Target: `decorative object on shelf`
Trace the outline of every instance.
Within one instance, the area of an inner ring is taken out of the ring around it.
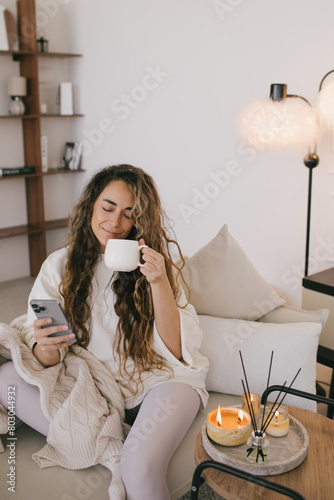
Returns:
[[[241,380],[245,397],[248,407],[248,411],[251,419],[253,430],[252,434],[247,442],[246,460],[252,463],[263,463],[267,460],[269,443],[266,439],[266,433],[269,426],[272,422],[280,408],[282,403],[285,398],[287,393],[286,392],[279,402],[278,401],[287,382],[285,381],[275,401],[272,405],[270,410],[266,412],[267,399],[264,402],[261,425],[258,429],[253,408],[249,397],[250,393],[246,372],[241,351],[239,351],[243,371],[246,383],[247,391],[246,390],[244,380]],[[274,352],[272,350],[267,381],[267,391],[269,386],[273,356]],[[297,377],[301,369],[300,367],[288,388],[290,389]],[[276,433],[276,437],[279,437],[279,433]],[[281,436],[286,435],[281,432]],[[286,425],[286,419],[285,421],[285,427]]]
[[[46,115],[47,113],[47,103],[41,103],[40,106],[40,112],[42,115]]]
[[[46,39],[42,36],[40,36],[37,40],[37,50],[40,52],[48,52],[49,47],[49,43],[47,39]]]
[[[73,154],[73,161],[70,167],[73,170],[78,170],[81,168],[82,154],[82,142],[75,142],[75,144]]]
[[[45,135],[41,136],[41,152],[42,172],[45,173],[48,171],[48,145],[47,136],[43,136]]]
[[[257,421],[260,414],[261,406],[261,399],[259,395],[255,394],[251,393],[253,394],[243,394],[242,397],[242,403],[241,405],[242,409],[248,413],[248,408],[247,399],[249,399],[252,409],[254,413],[255,419]]]
[[[270,99],[255,102],[246,107],[239,115],[239,133],[242,138],[256,149],[261,150],[267,147],[277,148],[284,147],[296,147],[308,150],[308,154],[304,158],[304,165],[309,169],[307,215],[305,259],[305,276],[308,275],[311,206],[312,181],[312,171],[319,163],[319,158],[316,152],[317,143],[321,133],[326,128],[334,128],[334,86],[333,81],[322,90],[323,82],[327,76],[334,72],[332,69],[322,79],[319,88],[319,93],[314,108],[306,98],[297,95],[287,94],[287,84],[272,84],[270,90]]]
[[[218,444],[225,446],[237,446],[247,441],[248,438],[251,432],[251,421],[249,416],[246,412],[239,408],[231,407],[225,407],[221,408],[219,404],[219,407],[211,411],[207,417],[207,432],[209,437]]]
[[[0,4],[0,50],[14,50],[17,46],[17,36],[16,23],[13,15],[7,8]]]
[[[35,167],[15,167],[11,168],[0,168],[0,177],[9,176],[22,175],[31,174],[35,173]]]
[[[0,50],[9,50],[9,45],[7,35],[6,24],[5,15],[5,11],[8,9],[2,5],[0,5]]]
[[[268,426],[266,431],[268,435],[278,437],[282,437],[286,435],[289,431],[289,420],[287,408],[281,405],[277,411],[273,412],[272,410],[268,410],[266,416],[267,418],[269,414],[269,419],[272,415],[270,414],[274,413],[273,417],[270,422]]]
[[[66,142],[64,155],[62,161],[61,167],[68,170],[79,170],[81,166],[82,152],[82,142]]]
[[[16,76],[8,78],[8,94],[11,98],[11,101],[9,111],[10,115],[23,115],[25,111],[25,106],[22,97],[27,96],[27,78],[20,76]]]
[[[73,115],[73,94],[72,83],[68,82],[62,82],[60,85],[60,89],[59,93],[60,99],[60,114],[63,115]]]
[[[75,144],[74,142],[66,142],[65,147],[65,151],[63,157],[62,167],[67,170],[71,170],[70,165],[72,164],[73,160],[73,156]]]
[[[16,23],[15,19],[13,15],[8,9],[1,5],[0,8],[0,50],[13,50],[17,49],[17,43],[18,39],[17,32]]]

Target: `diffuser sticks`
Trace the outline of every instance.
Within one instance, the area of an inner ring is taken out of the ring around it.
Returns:
[[[287,393],[286,392],[280,400],[282,392],[285,387],[287,382],[285,381],[276,399],[267,415],[265,416],[267,401],[265,399],[263,410],[261,425],[260,430],[258,428],[252,404],[247,376],[241,350],[239,353],[243,370],[246,386],[245,385],[244,380],[241,380],[248,409],[248,412],[250,416],[253,429],[252,435],[247,442],[247,449],[246,458],[248,462],[255,463],[264,462],[267,460],[269,443],[266,438],[265,432],[285,398]],[[272,350],[269,368],[267,382],[267,389],[268,389],[270,380],[272,365],[274,351]],[[301,370],[300,367],[288,388],[290,389]]]

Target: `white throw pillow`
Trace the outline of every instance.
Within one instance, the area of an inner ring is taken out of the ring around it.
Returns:
[[[322,327],[321,323],[299,323],[277,324],[228,319],[199,315],[199,320],[203,333],[203,342],[200,350],[202,354],[208,358],[210,365],[206,381],[207,390],[220,392],[228,394],[241,395],[243,391],[241,379],[245,381],[239,351],[241,351],[249,385],[250,391],[261,396],[266,388],[271,354],[274,350],[270,385],[282,385],[287,381],[286,387],[290,385],[300,367],[301,371],[292,387],[315,394],[316,366],[316,359],[319,337]],[[316,402],[287,394],[284,403],[316,412]],[[271,393],[270,401],[275,401],[278,393]]]
[[[324,326],[328,318],[329,313],[329,309],[321,309],[314,311],[310,311],[299,309],[289,306],[281,306],[266,314],[258,320],[261,322],[272,323],[294,323],[309,322],[320,323]]]
[[[191,292],[190,302],[195,308],[198,314],[203,314],[220,317],[256,320],[286,302],[279,296],[275,290],[257,271],[235,239],[229,234],[227,225],[224,225],[215,237],[205,246],[188,259],[182,272]],[[185,287],[185,292],[188,299],[188,292]]]

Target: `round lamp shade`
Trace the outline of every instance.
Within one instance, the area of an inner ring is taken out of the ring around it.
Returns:
[[[240,114],[238,118],[238,126],[240,137],[259,151],[267,147],[276,148],[287,148],[291,147],[313,149],[318,138],[318,121],[316,111],[304,101],[297,98],[289,98],[275,102],[270,99],[255,102],[247,106]]]
[[[315,108],[317,109],[319,118],[320,126],[327,129],[332,130],[334,129],[334,81],[331,81],[323,87],[319,93],[317,99],[315,103]]]
[[[26,88],[27,86],[27,80],[25,77],[19,76],[16,76],[8,78],[7,84],[8,90],[8,95],[13,96],[20,96],[18,97],[26,96],[27,92]]]

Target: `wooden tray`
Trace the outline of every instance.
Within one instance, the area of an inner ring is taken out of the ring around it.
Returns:
[[[202,427],[202,438],[203,446],[208,455],[214,460],[237,468],[255,475],[267,476],[285,473],[295,468],[302,463],[307,455],[309,442],[308,433],[302,424],[289,414],[290,424],[289,431],[287,435],[283,437],[274,437],[267,435],[269,443],[268,458],[267,462],[263,464],[251,464],[246,461],[246,453],[247,443],[234,447],[222,446],[212,441],[207,434],[207,423],[205,421]]]

